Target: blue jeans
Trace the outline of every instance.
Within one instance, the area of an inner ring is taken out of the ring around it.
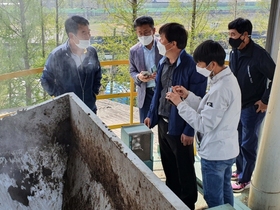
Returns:
[[[148,88],[146,90],[145,100],[142,108],[139,108],[139,111],[140,123],[143,123],[145,119],[147,116],[150,106],[153,96],[154,92],[152,89]]]
[[[255,166],[257,156],[258,140],[259,135],[260,127],[266,113],[256,113],[254,106],[246,108],[242,109],[241,114],[240,122],[238,127],[240,152],[236,160],[237,173],[239,174],[239,182],[244,183],[249,182]]]
[[[231,183],[232,166],[235,161],[235,158],[227,160],[220,160],[216,161],[208,160],[201,158],[201,167],[203,183],[204,198],[207,203],[209,208],[225,204],[229,204],[233,206],[234,201],[232,188]]]

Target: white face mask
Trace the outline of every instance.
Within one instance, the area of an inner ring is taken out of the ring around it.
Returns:
[[[165,56],[167,51],[165,47],[166,46],[169,44],[171,43],[169,43],[165,45],[164,45],[160,42],[158,40],[157,45],[157,47],[159,51],[159,54],[163,55],[164,56]],[[171,50],[170,48],[168,51]]]
[[[197,72],[206,77],[209,77],[212,71],[208,70],[207,68],[211,63],[211,61],[207,67],[202,68],[198,66],[196,66],[196,68]]]
[[[85,49],[90,46],[90,39],[88,40],[79,40],[79,43],[77,44],[75,43],[77,47],[79,47],[81,49]]]
[[[150,44],[153,40],[153,35],[149,35],[151,36],[142,36],[138,37],[139,42],[143,45],[146,46]]]

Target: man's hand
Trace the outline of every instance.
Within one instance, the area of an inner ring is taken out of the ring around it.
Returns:
[[[189,93],[189,91],[185,88],[182,86],[178,85],[176,86],[172,86],[172,92],[167,92],[166,95],[166,99],[167,99],[173,102],[173,104],[177,106],[182,100],[187,98]]]
[[[182,103],[182,100],[179,94],[177,93],[171,92],[167,92],[166,95],[165,99],[166,98],[168,100],[170,100],[176,107],[181,101]]]
[[[175,92],[179,94],[181,98],[182,97],[184,99],[186,99],[188,97],[189,91],[184,87],[180,85],[175,85],[177,86],[172,86],[173,93],[174,92]]]
[[[150,127],[150,118],[146,117],[144,121],[144,123],[149,129]]]
[[[151,80],[155,79],[156,75],[156,73],[149,74],[148,75],[146,71],[141,71],[140,74],[137,75],[138,79],[142,81],[143,82],[147,82]]]
[[[194,137],[187,136],[184,134],[182,134],[181,137],[181,143],[185,146],[193,144],[194,138]]]
[[[254,104],[254,105],[258,106],[256,110],[257,113],[261,111],[262,113],[266,111],[267,109],[267,105],[265,104],[260,100],[258,101]]]

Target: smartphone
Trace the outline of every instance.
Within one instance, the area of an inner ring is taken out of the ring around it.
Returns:
[[[144,76],[150,76],[152,74],[148,71],[143,71],[140,73]]]
[[[172,87],[168,87],[168,92],[173,92]],[[172,105],[176,106],[172,101],[168,99],[168,100]]]
[[[158,71],[157,70],[156,66],[153,66],[151,69],[152,74],[153,73]]]

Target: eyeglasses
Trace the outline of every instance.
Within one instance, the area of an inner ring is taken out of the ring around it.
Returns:
[[[139,37],[144,36],[148,36],[152,35],[152,31],[146,31],[142,32],[137,32],[137,34]]]

